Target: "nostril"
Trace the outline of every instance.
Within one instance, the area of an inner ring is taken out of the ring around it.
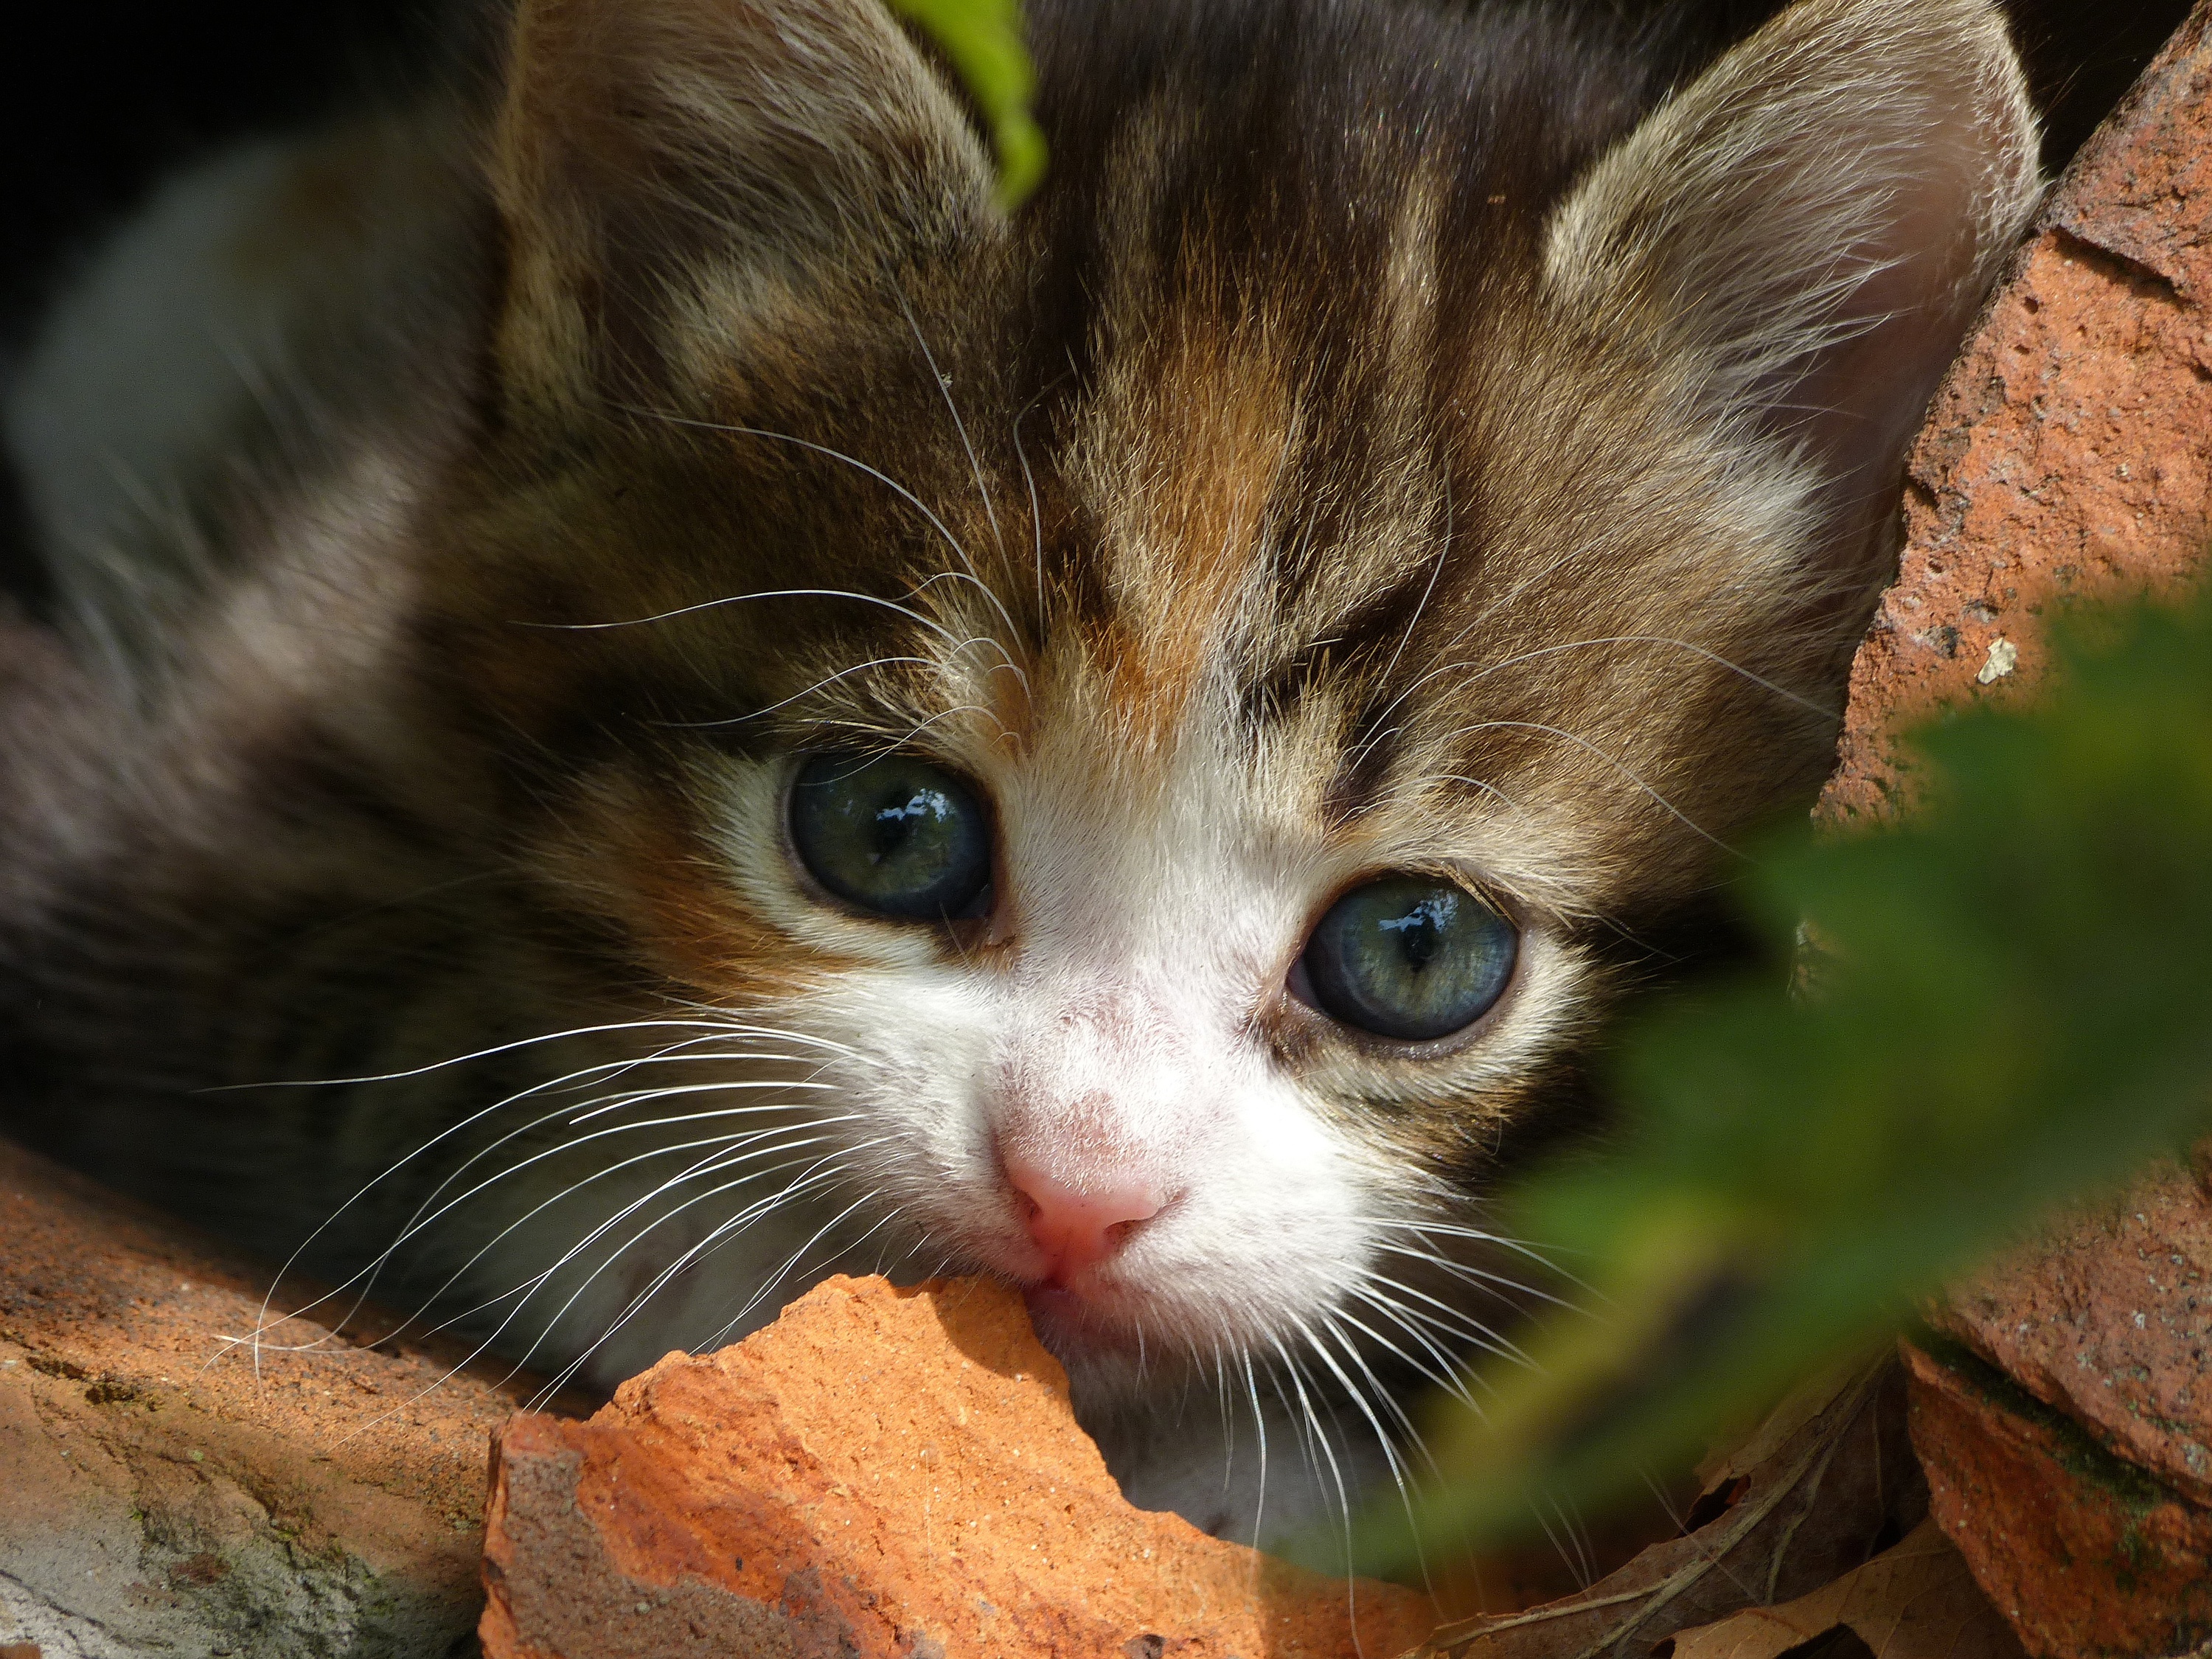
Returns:
[[[1166,1197],[1145,1181],[1123,1178],[1079,1188],[1018,1158],[1007,1158],[1004,1167],[1019,1205],[1026,1206],[1025,1224],[1033,1240],[1052,1259],[1054,1277],[1062,1278],[1117,1252],[1141,1224],[1160,1212]]]
[[[1030,1209],[1030,1221],[1054,1223],[1079,1219],[1098,1229],[1128,1228],[1152,1218],[1164,1206],[1164,1197],[1145,1182],[1124,1181],[1078,1188],[1015,1159],[1007,1163],[1008,1181]]]

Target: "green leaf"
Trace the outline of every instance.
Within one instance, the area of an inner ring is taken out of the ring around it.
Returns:
[[[1428,1438],[1442,1474],[1411,1506],[1377,1507],[1359,1533],[1367,1571],[1405,1570],[1425,1534],[1502,1540],[1529,1526],[1538,1497],[1595,1505],[1630,1492],[1652,1466],[1678,1467],[1816,1365],[1879,1339],[1941,1281],[2014,1240],[2054,1205],[2110,1188],[2212,1124],[2212,605],[2202,595],[2181,611],[2142,604],[2075,617],[2055,632],[2058,674],[2040,707],[1950,715],[1914,738],[1927,798],[1907,822],[1844,838],[1796,835],[1765,850],[1746,897],[1780,955],[1804,922],[1822,947],[1807,996],[1746,981],[1676,1002],[1624,1035],[1613,1073],[1627,1115],[1608,1152],[1544,1170],[1507,1203],[1506,1227],[1568,1261],[1592,1291],[1587,1316],[1556,1321],[1535,1346],[1536,1370],[1486,1372],[1486,1408],[1440,1407]]]
[[[893,10],[919,25],[946,54],[989,125],[1000,165],[999,200],[1011,212],[1031,194],[1043,176],[1047,159],[1044,138],[1031,113],[1035,87],[1034,68],[1024,42],[1018,0],[889,0]]]

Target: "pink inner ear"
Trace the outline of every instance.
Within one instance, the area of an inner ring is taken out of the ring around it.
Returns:
[[[1825,320],[1845,337],[1804,360],[1802,374],[1778,386],[1777,424],[1802,436],[1838,482],[1834,509],[1848,535],[1856,517],[1887,518],[1895,469],[1980,300],[1989,251],[1975,222],[1977,190],[1986,185],[1987,160],[1965,120],[1969,111],[1926,135],[1923,166],[1890,191],[1887,214],[1875,239],[1846,252],[1869,270],[1837,317]]]
[[[1904,450],[1997,267],[2031,213],[2039,192],[2036,120],[2001,11],[1988,0],[1814,0],[1784,10],[1658,110],[1595,167],[1554,222],[1552,273],[1578,315],[1632,333],[1650,319],[1700,368],[1692,380],[1715,416],[1741,420],[1802,452],[1824,479],[1814,544],[1853,592],[1886,555]]]
[[[1071,1186],[1024,1159],[1010,1156],[1005,1164],[1008,1182],[1030,1206],[1025,1223],[1031,1237],[1048,1257],[1045,1282],[1058,1286],[1117,1251],[1138,1225],[1155,1216],[1166,1203],[1165,1194],[1137,1176],[1119,1173],[1109,1182],[1083,1189]]]

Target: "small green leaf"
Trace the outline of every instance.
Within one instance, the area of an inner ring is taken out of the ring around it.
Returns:
[[[990,125],[1000,167],[999,200],[1009,212],[1028,198],[1042,178],[1047,160],[1045,140],[1031,113],[1035,87],[1034,70],[1024,38],[1018,0],[889,0],[893,10],[919,25],[945,53]]]

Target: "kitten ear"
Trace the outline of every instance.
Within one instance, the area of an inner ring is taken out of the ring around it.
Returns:
[[[520,0],[490,170],[508,241],[507,289],[496,352],[508,394],[539,407],[674,392],[701,331],[741,344],[749,323],[792,309],[823,276],[879,265],[994,223],[991,161],[958,100],[878,0]]]
[[[1732,428],[1738,440],[1789,446],[1819,469],[1816,495],[1829,554],[1846,576],[1867,574],[1864,560],[1887,553],[1904,456],[1935,388],[2039,196],[2037,125],[1999,9],[1985,0],[1800,0],[1680,92],[1596,164],[1551,222],[1546,254],[1547,288],[1602,337],[1648,349],[1673,369],[1698,417]]]

